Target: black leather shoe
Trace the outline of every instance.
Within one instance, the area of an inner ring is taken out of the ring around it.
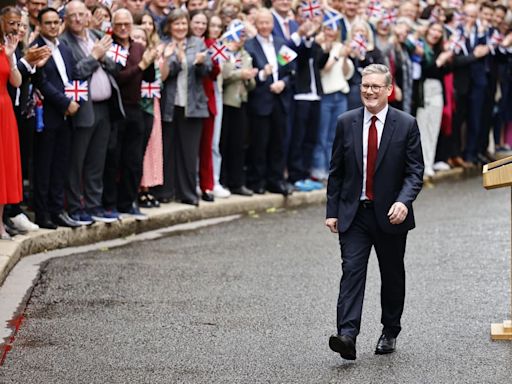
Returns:
[[[267,186],[267,190],[272,193],[282,194],[283,196],[287,196],[291,193],[290,192],[285,182],[280,182],[274,185],[269,185]]]
[[[207,190],[203,192],[201,196],[202,200],[203,200],[207,202],[214,202],[214,196],[212,191],[209,191]]]
[[[356,354],[355,341],[352,337],[345,335],[332,335],[329,339],[329,345],[330,349],[340,354],[343,359],[350,360],[356,360]]]
[[[230,192],[233,194],[245,196],[253,196],[253,191],[244,186],[242,186],[238,188],[230,188]],[[263,192],[264,194],[264,191]]]
[[[392,353],[395,351],[396,347],[396,338],[394,337],[389,336],[385,334],[382,334],[379,339],[377,345],[375,352],[375,354],[380,355]]]
[[[80,227],[83,225],[70,218],[68,214],[65,212],[61,212],[60,214],[56,215],[52,215],[52,219],[51,222],[55,225],[63,227],[76,228]]]
[[[198,205],[199,207],[199,203],[198,200],[192,200],[186,199],[182,199],[181,202],[183,204],[192,205],[197,207]]]
[[[42,219],[36,219],[35,222],[40,228],[54,230],[58,228],[59,227],[48,218],[44,218]]]

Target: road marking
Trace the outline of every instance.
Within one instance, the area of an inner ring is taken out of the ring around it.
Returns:
[[[12,346],[15,334],[21,323],[15,320],[23,316],[27,302],[30,297],[34,284],[38,280],[41,264],[53,258],[69,256],[109,248],[124,246],[130,243],[158,239],[176,233],[193,230],[239,219],[243,215],[233,215],[225,217],[208,219],[162,228],[123,238],[100,242],[88,245],[54,250],[49,252],[35,254],[22,258],[11,271],[0,288],[0,366],[5,355]]]

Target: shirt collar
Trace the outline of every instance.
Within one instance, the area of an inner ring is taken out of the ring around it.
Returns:
[[[286,21],[289,22],[290,20],[290,18],[288,17],[284,18],[280,15],[279,15],[272,7],[271,12],[276,18],[280,23],[282,23]]]
[[[268,38],[265,38],[258,34],[257,33],[256,37],[260,44],[265,44],[272,43],[273,45],[273,37],[271,33]]]
[[[389,106],[387,103],[386,105],[380,112],[376,114],[377,119],[384,124],[386,117],[388,112]],[[372,117],[374,115],[366,109],[366,106],[364,109],[364,123],[369,123]]]
[[[43,40],[49,48],[51,48],[52,51],[58,47],[60,43],[60,42],[57,38],[55,43],[52,42],[48,39],[42,36],[41,36]]]

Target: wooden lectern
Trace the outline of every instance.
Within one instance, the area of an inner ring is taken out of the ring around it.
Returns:
[[[512,187],[512,157],[512,156],[484,165],[483,170],[483,186],[487,189],[492,189],[504,187]],[[502,323],[495,323],[491,324],[491,340],[512,340],[512,320],[506,320]],[[512,310],[512,287],[511,289],[511,312]],[[511,210],[512,208],[512,188],[511,189]],[[511,248],[511,263],[512,261],[512,246]],[[512,233],[512,219],[511,221],[511,235]],[[512,283],[512,275],[511,277],[511,285]]]

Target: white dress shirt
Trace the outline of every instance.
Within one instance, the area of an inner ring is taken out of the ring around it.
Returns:
[[[60,76],[65,87],[69,81],[67,74],[65,64],[60,51],[58,47],[60,43],[58,39],[56,39],[56,43],[54,43],[44,37],[42,37],[46,44],[52,51],[52,57],[55,63]]]
[[[374,115],[364,108],[363,124],[363,176],[362,191],[360,199],[363,200],[367,200],[366,191],[367,160],[368,148],[368,142],[369,130],[371,123],[371,119]],[[377,148],[379,148],[381,139],[386,117],[389,109],[387,104],[379,113],[375,115],[377,118],[376,124],[377,134]]]
[[[262,47],[266,58],[268,62],[272,67],[273,71],[272,75],[273,77],[273,83],[279,80],[278,74],[278,70],[277,53],[274,46],[272,34],[267,38],[261,36],[257,33],[256,38]],[[258,74],[260,81],[265,81],[264,69],[261,69]]]

